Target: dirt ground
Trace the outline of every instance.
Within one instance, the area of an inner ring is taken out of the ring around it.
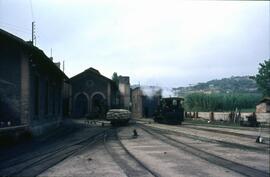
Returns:
[[[47,170],[39,175],[40,176],[72,176],[76,177],[81,176],[95,176],[114,177],[112,176],[118,177],[122,177],[126,176],[122,169],[115,163],[109,154],[107,154],[102,143],[99,143],[92,147],[82,152],[71,157],[66,159],[55,166]]]
[[[26,163],[41,163],[33,168],[39,169],[38,176],[87,176],[104,177],[141,176],[219,176],[243,176],[244,173],[211,162],[191,153],[185,149],[179,148],[157,138],[148,132],[141,128],[139,124],[134,123],[123,127],[111,127],[108,122],[102,122],[90,123],[83,120],[75,120],[74,125],[79,125],[79,129],[53,141],[47,141],[47,145],[43,143],[23,155],[14,155],[14,157],[6,160],[6,164],[13,164],[18,161],[23,162],[17,166],[21,167]],[[199,126],[204,129],[196,129],[191,125],[185,126],[175,126],[150,123],[147,120],[140,123],[147,127],[158,129],[163,134],[170,138],[218,157],[244,165],[249,168],[269,176],[269,144],[257,144],[251,135],[257,130],[249,129],[241,129],[217,128],[225,133],[214,133],[215,128],[209,127],[203,126]],[[62,160],[50,159],[46,161],[48,167],[42,169],[42,163],[33,159],[29,159],[33,154],[42,156],[48,148],[55,149],[55,145],[64,147],[59,153],[65,154],[65,147],[75,149],[70,155],[63,156]],[[102,130],[107,130],[101,136],[95,137],[91,143],[85,143],[90,136],[96,132]],[[248,136],[243,137],[225,132],[234,132]],[[268,137],[270,132],[264,131],[263,136]],[[0,171],[5,172],[4,165],[0,165]],[[134,136],[134,129],[136,129],[138,136]],[[23,169],[25,170],[31,171],[31,169]],[[20,173],[24,175],[29,173]]]

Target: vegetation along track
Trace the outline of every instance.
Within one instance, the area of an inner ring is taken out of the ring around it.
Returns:
[[[234,162],[204,151],[172,138],[166,135],[165,135],[164,131],[161,131],[157,129],[151,128],[151,127],[140,124],[138,124],[139,127],[153,136],[162,141],[173,146],[203,159],[209,162],[231,170],[243,175],[248,176],[256,176],[265,177],[269,177],[270,174],[266,172],[256,169]]]
[[[142,162],[131,153],[122,143],[117,134],[117,128],[113,129],[112,129],[105,134],[104,139],[104,146],[107,152],[120,167],[125,173],[128,176],[153,176],[157,177],[160,176],[160,175],[150,169]]]
[[[95,143],[97,140],[102,138],[104,133],[109,130],[102,130],[93,135],[70,143],[64,144],[59,144],[55,146],[55,148],[52,147],[47,150],[41,151],[33,154],[29,153],[20,157],[6,161],[5,162],[5,163],[0,166],[0,176],[36,176],[38,175],[47,169],[58,163],[63,160],[72,155],[79,152],[84,149],[90,144]]]

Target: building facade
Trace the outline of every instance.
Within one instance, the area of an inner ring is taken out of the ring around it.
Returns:
[[[98,118],[104,118],[105,114],[108,109],[118,106],[117,99],[117,87],[113,81],[102,75],[101,75],[99,71],[93,68],[89,68],[83,72],[71,78],[70,79],[70,83],[72,87],[72,103],[71,116],[75,118],[83,117]]]
[[[256,107],[256,112],[259,113],[270,113],[270,97],[265,97],[265,98],[260,101],[260,102]]]
[[[7,126],[26,125],[34,134],[39,134],[49,127],[58,125],[62,118],[63,113],[62,105],[63,107],[63,90],[65,81],[69,78],[44,54],[42,50],[23,40],[5,31],[0,29],[0,53],[1,57],[0,72],[0,116],[0,123],[2,127]]]
[[[137,118],[145,117],[146,118],[153,117],[158,107],[161,97],[161,91],[159,88],[148,86],[140,87],[140,86],[132,89],[131,93],[132,107],[131,109],[133,118],[134,117]]]
[[[130,110],[131,105],[130,96],[131,96],[130,93],[130,84],[129,77],[127,76],[121,76],[121,75],[118,77],[119,81],[119,85],[118,85],[120,96],[120,107],[125,109]]]

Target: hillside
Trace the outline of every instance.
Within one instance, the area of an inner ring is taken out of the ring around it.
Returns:
[[[180,96],[184,96],[190,93],[198,93],[196,92],[205,93],[260,93],[260,92],[255,81],[249,78],[249,76],[233,76],[229,78],[218,79],[212,80],[205,83],[199,83],[193,86],[183,87],[173,88],[174,94]]]

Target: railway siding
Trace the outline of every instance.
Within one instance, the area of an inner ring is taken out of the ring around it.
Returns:
[[[116,129],[112,129],[111,132],[107,133],[107,135],[109,135],[104,137],[104,145],[106,150],[111,156],[114,160],[123,170],[127,176],[143,176],[148,177],[152,176],[159,177],[160,175],[153,171],[142,162],[134,156],[128,150],[122,143],[119,139]]]
[[[269,145],[269,138],[270,140],[269,133],[270,135],[270,130],[268,129],[263,128],[263,129],[260,133],[260,129],[258,128],[251,130],[239,129],[239,130],[235,128],[233,129],[225,128],[221,128],[209,127],[201,126],[195,125],[197,126],[191,125],[185,125],[185,127],[194,129],[201,130],[218,133],[225,134],[233,135],[237,136],[250,138],[254,139],[261,134],[261,135],[267,142]]]
[[[253,176],[268,177],[270,173],[263,171],[259,170],[239,163],[226,159],[223,158],[207,152],[186,143],[180,142],[180,141],[170,137],[166,135],[160,131],[143,127],[142,128],[150,134],[159,139],[173,146],[181,149],[189,153],[199,157],[213,164],[220,165],[218,166],[224,167],[231,170],[243,175],[248,176]]]
[[[221,165],[226,164],[228,160],[230,165],[239,166],[240,163],[240,169],[245,168],[250,168],[255,170],[261,171],[269,175],[269,155],[268,157],[269,152],[262,153],[250,152],[245,150],[245,151],[233,148],[223,147],[218,144],[210,144],[206,142],[203,142],[198,139],[184,137],[176,133],[173,133],[169,131],[165,131],[164,129],[159,129],[148,126],[144,128],[147,130],[152,130],[148,133],[153,133],[152,131],[154,131],[157,138],[163,138],[163,140],[169,143],[173,143],[173,145],[177,145],[180,148],[185,149],[189,152],[190,149],[194,149],[200,152],[195,152],[191,151],[190,154],[195,154],[199,156],[202,154],[202,158],[207,160],[205,153],[211,161],[213,157],[217,158],[217,163],[221,163]],[[157,136],[156,133],[161,134],[165,137]],[[176,143],[180,143],[180,146],[176,144]],[[245,164],[243,168],[241,164]],[[215,164],[215,161],[211,162]],[[237,170],[236,168],[231,170]]]
[[[150,123],[152,124],[144,124],[150,127],[157,128],[165,130],[167,130],[175,132],[180,133],[184,136],[195,137],[198,139],[203,140],[218,142],[229,145],[237,147],[244,149],[246,148],[247,149],[265,152],[269,151],[270,149],[268,144],[259,144],[255,142],[256,138],[243,136],[229,133],[219,133],[214,131],[210,131],[192,128],[193,127],[177,126],[169,126],[169,125]]]
[[[14,157],[10,159],[6,159],[4,163],[1,161],[0,168],[0,176],[35,176],[65,159],[83,149],[90,143],[94,143],[102,133],[108,129],[101,129],[97,131],[99,129],[92,129],[94,130],[87,129],[82,130],[76,133],[71,137],[67,138],[62,142],[59,138],[58,142],[51,144],[41,148],[37,149],[33,152],[29,152],[22,154],[17,157]]]
[[[145,164],[149,166],[154,171],[162,176],[242,176],[242,175],[233,171],[214,164],[211,165],[211,168],[209,168],[209,162],[206,161],[194,155],[188,153],[184,150],[180,149],[160,140],[138,127],[134,126],[134,127],[125,128],[119,132],[119,136],[125,147],[137,158]],[[136,138],[131,138],[133,128],[137,129],[139,136]]]

